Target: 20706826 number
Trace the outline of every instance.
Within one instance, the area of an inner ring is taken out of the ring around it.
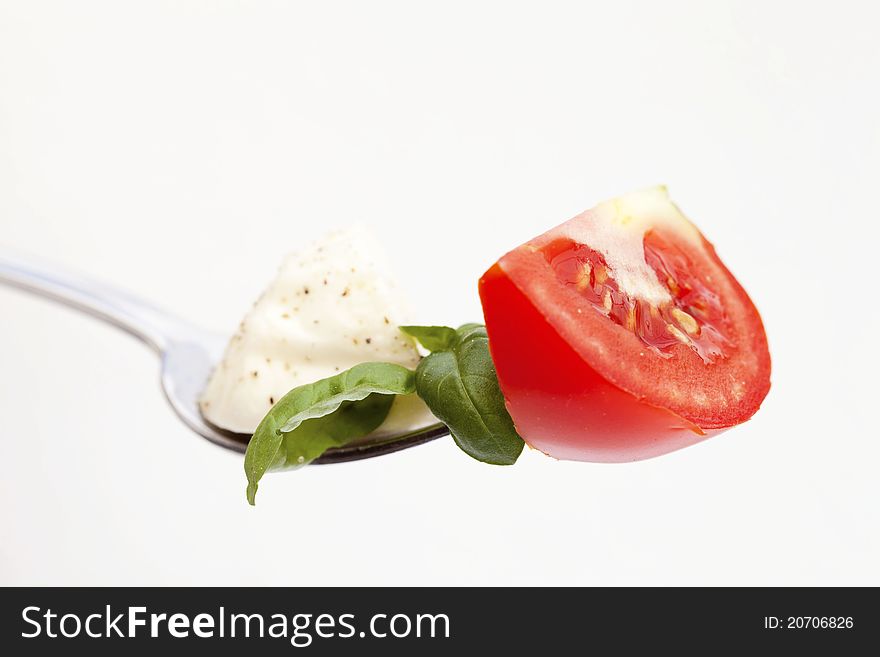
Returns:
[[[851,629],[853,626],[853,617],[824,617],[802,616],[788,616],[786,626],[790,629]]]

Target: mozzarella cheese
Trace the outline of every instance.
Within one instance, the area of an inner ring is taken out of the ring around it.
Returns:
[[[334,375],[359,363],[382,361],[415,368],[420,357],[414,342],[399,331],[398,326],[410,323],[411,316],[387,269],[382,248],[363,227],[332,233],[326,238],[285,259],[276,278],[260,297],[240,325],[200,399],[200,408],[205,418],[216,426],[239,433],[252,433],[273,404],[294,387]],[[376,433],[385,435],[404,431],[437,422],[416,395],[397,397],[389,416]]]

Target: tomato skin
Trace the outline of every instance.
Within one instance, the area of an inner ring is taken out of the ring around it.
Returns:
[[[519,432],[529,445],[559,459],[598,462],[626,462],[650,458],[692,445],[725,429],[702,430],[698,426],[668,410],[647,404],[608,381],[591,367],[557,332],[534,305],[516,286],[496,263],[480,280],[479,287],[492,356],[509,411]]]

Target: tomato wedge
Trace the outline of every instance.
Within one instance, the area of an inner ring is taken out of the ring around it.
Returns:
[[[508,409],[519,432],[528,444],[556,458],[600,462],[621,462],[649,458],[685,447],[749,419],[758,409],[770,388],[770,359],[765,331],[754,304],[696,227],[671,202],[663,186],[609,200],[509,252],[494,264],[480,280],[480,292],[491,353]]]

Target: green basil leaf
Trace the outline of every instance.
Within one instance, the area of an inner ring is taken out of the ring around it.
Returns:
[[[305,420],[326,415],[334,411],[345,401],[357,401],[375,393],[395,395],[400,394],[409,394],[415,392],[413,371],[399,365],[387,363],[362,363],[331,377],[296,388],[280,399],[270,412],[282,415],[288,419],[280,426],[279,431],[284,433],[293,431]]]
[[[415,393],[414,372],[398,365],[385,363],[364,363],[331,377],[295,388],[280,399],[263,419],[248,444],[244,465],[248,482],[247,491],[248,501],[253,505],[259,481],[267,471],[302,467],[321,455],[328,448],[341,446],[378,428],[388,415],[394,395]]]
[[[460,448],[475,459],[489,464],[508,465],[515,463],[524,446],[524,441],[517,433],[506,407],[489,352],[487,336],[484,325],[468,324],[457,329],[455,339],[447,349],[433,352],[421,361],[416,371],[416,388],[419,395],[426,403],[434,415],[448,426],[455,441]]]
[[[451,348],[458,338],[456,331],[450,327],[442,326],[400,326],[399,329],[406,334],[416,339],[423,347],[429,351],[441,351]]]
[[[337,410],[326,416],[305,420],[292,431],[282,433],[283,441],[281,449],[275,463],[269,468],[273,471],[278,470],[297,469],[309,463],[320,456],[329,448],[343,446],[355,439],[365,436],[379,427],[385,420],[393,403],[395,395],[374,393],[361,400],[343,402]]]

